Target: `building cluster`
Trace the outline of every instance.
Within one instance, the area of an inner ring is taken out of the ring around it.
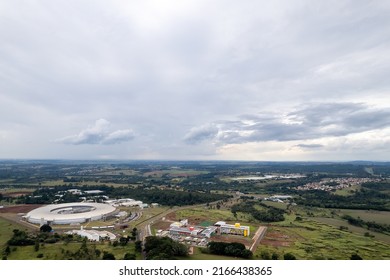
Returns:
[[[141,201],[128,198],[124,198],[120,199],[117,199],[105,200],[104,203],[109,204],[115,207],[123,206],[126,207],[136,207],[145,208],[149,207],[149,205]]]
[[[264,200],[269,201],[277,202],[282,203],[286,202],[284,201],[288,201],[293,198],[291,197],[293,196],[287,195],[275,195],[270,197],[264,198]]]
[[[100,201],[104,203],[109,204],[115,207],[123,206],[126,207],[140,207],[141,209],[150,207],[149,205],[141,201],[132,199],[131,198],[111,199],[107,195],[103,195],[104,191],[100,190],[90,190],[72,189],[67,190],[58,192],[56,195],[59,198],[55,202],[59,202],[66,192],[75,195],[79,195],[81,200],[84,202],[93,202]],[[150,206],[155,207],[159,206],[158,203],[152,203]]]
[[[81,227],[80,230],[72,230],[65,233],[68,234],[78,235],[82,237],[86,237],[88,240],[92,241],[111,240],[115,240],[116,238],[116,236],[112,233],[108,231],[103,230],[96,230],[94,229],[90,230],[86,230]]]
[[[300,190],[317,190],[332,191],[340,189],[344,189],[353,186],[361,185],[361,184],[369,182],[377,182],[381,180],[379,179],[367,178],[354,178],[350,177],[348,178],[340,178],[324,179],[319,182],[314,182],[306,184],[302,186],[299,186],[295,189]]]
[[[250,226],[244,226],[239,223],[232,224],[228,224],[223,221],[217,221],[214,225],[205,227],[197,226],[192,226],[188,224],[188,219],[184,219],[180,221],[172,223],[167,230],[158,230],[156,236],[168,236],[175,240],[189,244],[200,246],[206,246],[208,243],[208,239],[215,235],[237,235],[246,237],[250,235]]]

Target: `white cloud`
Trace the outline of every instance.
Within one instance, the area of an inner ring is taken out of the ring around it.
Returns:
[[[83,130],[79,133],[75,135],[68,136],[57,140],[59,142],[66,144],[78,145],[87,144],[94,145],[98,144],[111,145],[129,141],[133,139],[134,135],[133,131],[129,129],[112,131],[109,130],[110,124],[107,120],[103,119],[98,119],[94,125],[87,128]]]
[[[189,132],[185,135],[184,140],[186,142],[190,144],[194,144],[213,139],[217,136],[218,132],[218,128],[214,125],[212,124],[208,124],[197,127],[191,128]]]

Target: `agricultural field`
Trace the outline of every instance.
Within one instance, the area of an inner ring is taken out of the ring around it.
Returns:
[[[108,185],[115,188],[116,187],[125,187],[129,185],[129,184],[122,183],[124,184],[118,183],[106,183],[97,181],[84,181],[80,182],[73,182],[71,183],[72,187],[77,188],[81,188],[86,186],[89,187],[94,187],[98,188],[100,186],[106,186]],[[52,187],[59,186],[68,185],[69,183],[62,180],[53,180],[51,181],[43,181],[40,186],[45,187]]]
[[[190,169],[187,170],[183,169],[169,169],[165,170],[158,170],[154,171],[146,172],[142,175],[145,177],[161,177],[165,175],[169,176],[170,177],[188,177],[195,176],[203,174],[207,174],[210,172]]]
[[[109,170],[100,172],[96,172],[95,175],[112,176],[131,176],[139,174],[139,171],[128,169],[122,169],[118,170]]]

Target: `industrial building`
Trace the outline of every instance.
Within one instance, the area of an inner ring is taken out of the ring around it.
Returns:
[[[28,222],[41,225],[46,224],[78,224],[98,220],[103,220],[116,214],[117,211],[116,208],[110,205],[101,203],[91,203],[83,202],[81,203],[73,203],[53,204],[41,207],[33,210],[28,213],[24,217]]]
[[[66,234],[74,234],[78,235],[82,237],[86,237],[89,240],[94,241],[98,241],[106,239],[113,240],[117,239],[116,238],[116,236],[112,233],[107,231],[89,230],[85,230],[82,228],[79,230],[74,230],[66,232]]]
[[[227,224],[227,223],[223,221],[218,221],[220,222],[215,223],[215,226],[219,227],[219,231],[221,234],[240,235],[246,237],[250,235],[250,227],[248,226],[243,226],[239,223],[235,223],[234,225],[230,224]]]

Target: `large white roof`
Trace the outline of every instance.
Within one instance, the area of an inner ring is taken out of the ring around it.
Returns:
[[[53,204],[44,206],[33,210],[28,213],[26,217],[29,222],[39,224],[43,222],[45,223],[49,222],[55,224],[62,224],[81,223],[94,220],[98,220],[111,213],[115,212],[116,208],[108,204],[98,203],[83,203],[73,203]]]

